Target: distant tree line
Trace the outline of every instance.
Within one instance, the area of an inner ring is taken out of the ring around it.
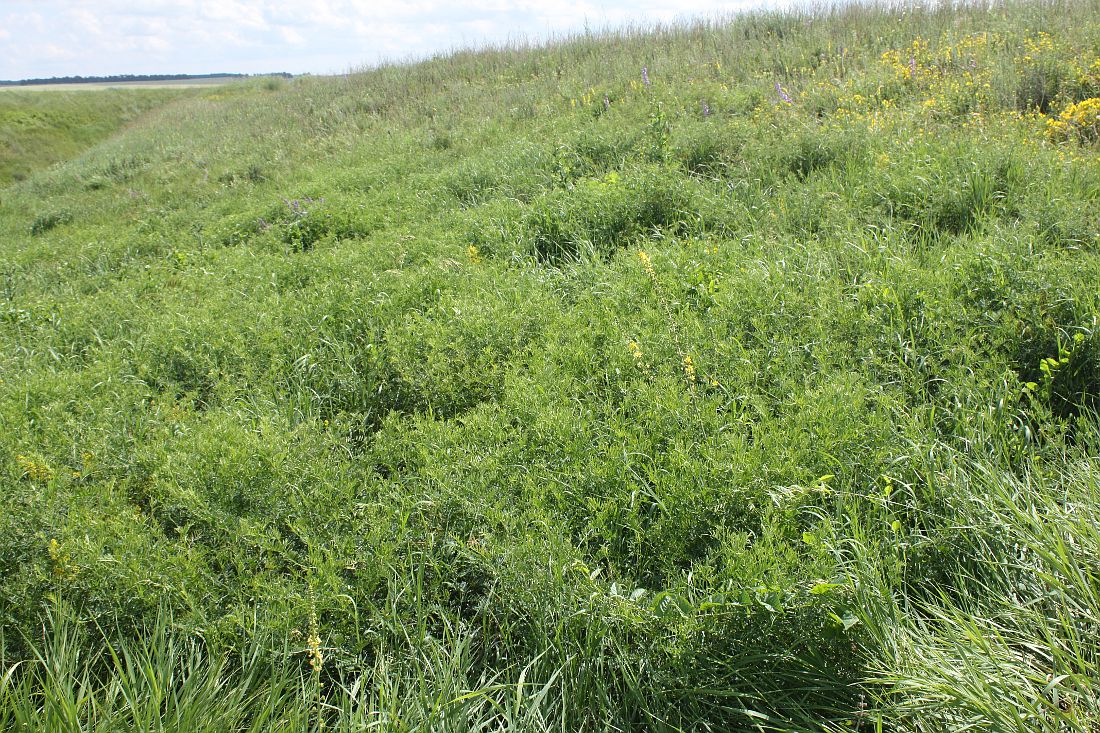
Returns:
[[[18,80],[0,80],[0,86],[20,86],[58,84],[102,83],[178,81],[217,78],[244,78],[251,75],[236,73],[213,73],[209,74],[159,74],[137,75],[131,74],[104,76],[72,76],[28,79]],[[259,75],[256,76],[279,76],[285,78],[291,78],[291,74],[284,72]]]

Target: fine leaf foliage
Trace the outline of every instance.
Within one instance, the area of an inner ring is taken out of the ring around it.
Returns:
[[[97,114],[104,134],[52,149],[58,164],[24,172],[0,194],[0,729],[86,731],[678,731],[685,730],[1096,731],[1100,624],[1100,423],[1100,152],[1088,115],[1100,97],[1100,8],[1095,0],[758,12],[718,21],[580,35],[541,46],[490,47],[328,78],[258,80],[148,96],[123,116],[113,92],[0,97],[0,115]]]

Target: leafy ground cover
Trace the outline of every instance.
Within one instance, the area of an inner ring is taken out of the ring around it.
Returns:
[[[1100,147],[1092,114],[1100,96],[1100,5],[1085,1],[907,9],[853,6],[815,13],[751,14],[723,23],[585,36],[549,46],[467,52],[330,79],[248,82],[175,101],[82,155],[3,189],[0,254],[0,629],[0,727],[21,730],[571,730],[1095,731],[1100,723],[1100,462],[1096,409],[1100,394]]]

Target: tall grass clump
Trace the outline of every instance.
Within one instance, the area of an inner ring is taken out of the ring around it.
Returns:
[[[1095,571],[1099,549],[1095,511],[1098,487],[1095,462],[1089,458],[1053,470],[1036,465],[1019,476],[962,461],[956,469],[929,479],[950,482],[951,491],[938,511],[924,518],[922,530],[889,527],[884,531],[854,513],[849,523],[834,536],[834,546],[857,600],[857,615],[865,631],[875,695],[883,702],[879,716],[897,730],[987,729],[992,730],[1093,730],[1100,715],[1096,686],[1099,660],[1093,642],[1100,616],[1100,585]],[[932,573],[926,562],[935,555],[942,557]]]

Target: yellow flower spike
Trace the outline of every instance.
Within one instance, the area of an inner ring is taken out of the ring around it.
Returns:
[[[321,641],[316,632],[311,632],[307,640],[307,651],[310,667],[316,673],[320,673],[323,668],[323,655],[320,649],[320,645]]]
[[[475,245],[469,245],[467,248],[467,256],[470,263],[476,265],[482,262],[479,250]]]
[[[640,364],[643,358],[643,355],[639,345],[636,341],[632,340],[628,343],[628,348],[634,360]]]
[[[309,621],[306,652],[310,669],[318,675],[323,670],[324,658],[321,649],[321,639],[319,635],[319,627],[316,608],[316,600],[312,587],[309,587]]]
[[[647,274],[652,277],[656,276],[655,270],[650,257],[644,250],[638,250],[638,257],[641,262]]]

